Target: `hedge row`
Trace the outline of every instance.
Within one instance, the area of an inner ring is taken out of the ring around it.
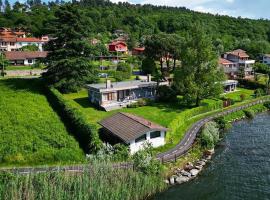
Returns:
[[[101,147],[102,143],[99,137],[97,125],[89,123],[83,114],[77,109],[72,106],[72,102],[69,100],[65,99],[61,93],[56,89],[52,87],[46,89],[48,99],[56,111],[58,112],[62,119],[70,130],[79,143],[82,149],[87,153],[91,152],[91,153],[95,152]]]
[[[266,85],[259,83],[258,82],[246,79],[239,79],[238,82],[239,82],[239,86],[242,87],[249,89],[255,90],[256,89],[260,88],[264,90],[265,88],[266,90]]]
[[[219,100],[216,101],[202,106],[201,106],[181,112],[169,125],[168,128],[169,128],[169,132],[167,134],[167,143],[164,147],[159,149],[162,151],[166,150],[172,147],[179,142],[184,135],[186,131],[191,125],[197,121],[200,116],[200,115],[216,110],[223,108],[223,102]]]

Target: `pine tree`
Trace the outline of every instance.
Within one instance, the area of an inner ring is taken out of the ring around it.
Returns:
[[[91,47],[87,38],[89,34],[90,30],[89,25],[88,18],[84,15],[73,5],[68,4],[60,7],[55,14],[55,19],[50,26],[50,30],[51,34],[54,39],[49,42],[47,47],[50,52],[47,59],[48,65],[48,71],[44,74],[44,78],[48,84],[53,85],[61,91],[65,93],[77,91],[79,89],[87,83],[91,83],[97,80],[96,71],[94,67],[90,64],[89,59],[91,55]]]

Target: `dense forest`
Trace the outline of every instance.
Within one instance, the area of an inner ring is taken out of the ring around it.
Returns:
[[[189,35],[195,23],[200,23],[211,38],[215,47],[221,52],[237,48],[241,48],[246,49],[249,53],[255,57],[259,53],[270,53],[270,21],[262,19],[257,20],[238,18],[201,13],[197,12],[181,7],[177,8],[171,7],[147,5],[134,5],[127,3],[121,3],[115,4],[105,0],[82,0],[78,2],[74,1],[72,4],[89,18],[86,27],[91,29],[89,37],[94,37],[99,39],[105,43],[112,39],[114,31],[120,29],[125,31],[129,36],[128,44],[130,48],[136,45],[142,44],[146,36],[156,33],[164,32],[177,34],[183,37]],[[39,0],[29,0],[25,3],[16,2],[11,6],[8,0],[0,0],[1,11],[0,20],[0,25],[6,27],[22,27],[26,29],[35,36],[38,36],[50,33],[47,25],[53,20],[55,11],[61,7],[62,4],[67,4],[62,1],[57,0],[53,2],[43,3]]]

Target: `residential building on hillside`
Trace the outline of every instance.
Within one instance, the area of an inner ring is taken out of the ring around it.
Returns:
[[[47,54],[47,52],[43,51],[44,52],[35,51],[37,52],[12,51],[10,52],[4,52],[6,59],[9,60],[10,64],[13,65],[32,65],[36,63],[37,61],[38,60],[46,58]]]
[[[1,28],[0,31],[0,51],[19,51],[22,47],[30,45],[35,45],[37,46],[39,51],[43,51],[43,45],[49,41],[49,40],[48,36],[44,36],[40,38],[30,37],[26,37],[26,33],[20,30],[19,31],[15,31],[10,29],[5,28]]]
[[[88,90],[88,94],[90,102],[94,104],[99,106],[107,111],[118,109],[123,108],[121,107],[126,107],[131,104],[136,102],[140,99],[145,98],[151,99],[155,99],[156,97],[157,82],[151,81],[151,77],[149,74],[147,80],[139,80],[119,82],[113,82],[113,83],[109,80],[106,81],[106,83],[96,84],[87,85]],[[160,85],[168,85],[168,82],[161,82]]]
[[[143,55],[143,54],[145,50],[145,48],[143,47],[135,47],[137,48],[133,48],[132,53],[132,55]]]
[[[223,67],[225,72],[229,77],[230,78],[235,78],[241,76],[245,76],[242,78],[249,78],[252,76],[253,72],[253,67],[255,63],[255,60],[251,60],[249,56],[246,52],[246,51],[239,49],[229,52],[227,52],[224,54],[223,55],[219,62],[222,67]],[[240,74],[243,73],[243,75]]]
[[[130,149],[131,155],[143,148],[146,142],[150,143],[153,147],[157,147],[165,145],[165,139],[166,133],[168,129],[152,122],[141,117],[132,114],[119,112],[103,120],[99,123],[102,127],[102,135],[105,140],[113,145],[119,143],[123,143],[128,145]]]
[[[108,45],[109,51],[110,52],[114,52],[118,53],[118,52],[122,53],[126,53],[124,54],[128,53],[128,48],[126,43],[121,41],[115,41],[113,42]]]
[[[266,54],[262,55],[262,57],[261,62],[270,66],[270,54]]]

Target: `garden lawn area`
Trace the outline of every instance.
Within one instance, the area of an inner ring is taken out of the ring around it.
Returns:
[[[61,120],[51,107],[46,97],[43,93],[43,87],[39,79],[2,79],[0,82],[0,89],[1,93],[0,100],[0,162],[2,166],[15,165],[27,165],[54,164],[79,162],[84,159],[84,155],[77,142],[68,132]]]
[[[252,90],[241,88],[237,88],[237,90],[233,92],[223,95],[223,97],[232,99],[233,100],[236,102],[240,102],[241,101],[241,97],[240,97],[242,94],[245,95],[245,99],[243,100],[249,100],[254,98],[254,90]]]
[[[88,122],[96,123],[103,119],[112,115],[115,113],[120,112],[125,112],[134,114],[142,117],[159,124],[167,127],[172,120],[182,111],[183,111],[180,106],[172,105],[168,104],[156,103],[150,106],[147,106],[135,108],[124,108],[120,110],[116,110],[108,112],[107,112],[100,110],[94,106],[89,102],[88,97],[87,90],[84,89],[77,93],[65,94],[64,95],[65,98],[72,100],[74,100],[74,106],[80,110],[87,118]]]
[[[32,69],[31,66],[8,66],[5,68],[7,71],[18,70],[31,70]]]

